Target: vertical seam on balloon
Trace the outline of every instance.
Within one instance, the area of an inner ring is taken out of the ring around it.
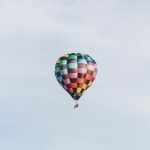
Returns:
[[[76,65],[77,63],[76,67],[77,65],[76,71],[77,75],[76,84],[77,85],[76,89],[76,93],[77,93],[78,83],[78,66],[79,68],[78,63],[78,53],[76,53]]]
[[[70,82],[70,86],[72,90],[73,90],[69,76],[69,75],[68,71],[69,73],[68,68],[68,59],[70,55],[71,54],[68,54],[67,61],[67,76]],[[71,95],[69,92],[69,88],[67,92]]]
[[[59,71],[60,69],[60,65],[63,58],[64,57],[61,57],[59,65]],[[61,84],[64,89],[66,90],[63,85],[64,84]],[[63,81],[64,83],[64,78]],[[61,74],[61,76],[62,76],[62,75]]]
[[[88,74],[89,68],[88,70],[89,60],[88,62],[87,57],[91,57],[90,56],[86,54],[87,66],[87,72],[86,76]],[[86,89],[87,90],[89,88],[88,83]],[[90,81],[91,81],[91,80],[90,79]]]
[[[58,63],[59,73],[60,71],[60,69],[59,64],[61,63]],[[59,83],[60,84],[62,83],[57,79],[57,80]],[[60,60],[61,60],[61,56],[60,58],[56,61]],[[56,79],[58,77],[56,73],[55,76],[56,74]],[[60,62],[61,61],[59,61],[59,62]],[[57,63],[56,62],[56,64],[57,64]],[[56,67],[56,66],[55,65],[55,67]]]
[[[60,62],[62,61],[62,57],[61,56],[58,60],[60,59],[59,64],[58,62],[59,71],[60,73]],[[64,89],[65,89],[59,80],[57,80]]]
[[[87,64],[86,65],[86,69],[89,70],[87,69],[88,63],[88,62],[86,58],[87,54],[84,54],[84,59],[85,59]],[[87,71],[84,78],[84,83],[82,84],[85,84],[86,77]]]
[[[77,94],[78,86],[78,81],[79,75],[78,70],[79,66],[78,59],[78,53],[76,53],[77,58],[76,56],[77,60],[77,87],[76,92]]]
[[[93,77],[93,75],[92,76],[91,82],[93,83],[89,86],[87,87],[87,90],[94,83],[95,78]],[[94,66],[94,64],[96,64],[96,61],[92,58],[93,61],[93,66]],[[93,73],[96,72],[96,75],[97,75],[97,73],[94,68],[94,70]],[[86,55],[91,58],[89,55]],[[94,79],[94,80],[93,80]],[[92,80],[93,80],[93,81]]]

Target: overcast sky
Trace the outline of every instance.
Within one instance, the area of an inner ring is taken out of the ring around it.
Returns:
[[[84,150],[150,150],[150,8],[150,0],[140,0],[50,0],[0,0],[0,150]],[[56,60],[62,55],[73,52],[80,52],[88,54],[96,60],[99,69],[97,77],[93,85],[84,95],[79,102],[80,108],[73,110],[74,102],[72,99],[57,82],[54,75],[54,68]]]

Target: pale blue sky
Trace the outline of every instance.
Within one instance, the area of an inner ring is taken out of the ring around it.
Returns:
[[[0,0],[0,150],[84,150],[149,150],[150,148],[150,44],[150,2],[145,0],[78,0],[74,1],[68,0],[37,0]],[[97,78],[92,86],[79,101],[80,106],[78,110],[73,110],[74,102],[71,98],[62,88],[57,82],[54,75],[54,66],[58,57],[71,52],[81,52],[89,54],[96,60],[99,70]]]

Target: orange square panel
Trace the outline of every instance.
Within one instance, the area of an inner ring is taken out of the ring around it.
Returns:
[[[91,80],[92,78],[93,77],[89,74],[87,74],[86,77],[87,80]]]
[[[96,76],[96,72],[94,72],[93,75],[94,79]]]

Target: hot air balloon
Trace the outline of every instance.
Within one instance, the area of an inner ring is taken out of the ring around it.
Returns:
[[[97,71],[97,66],[95,60],[88,55],[87,54],[77,53],[70,53],[72,54],[67,54],[59,58],[56,63],[55,68],[55,74],[56,78],[60,84],[71,96],[76,102],[76,104],[74,108],[77,107],[78,107],[77,101],[86,91],[92,84],[94,81],[96,77]]]

